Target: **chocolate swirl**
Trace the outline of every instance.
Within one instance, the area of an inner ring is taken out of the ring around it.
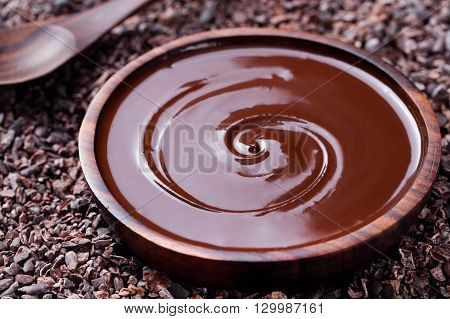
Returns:
[[[239,250],[277,250],[289,247],[301,247],[333,238],[355,227],[360,227],[380,216],[394,204],[414,178],[419,163],[421,143],[418,127],[408,109],[389,86],[379,79],[356,67],[351,67],[337,57],[290,48],[252,45],[230,46],[219,48],[193,49],[151,64],[128,79],[136,90],[126,90],[112,102],[104,112],[96,138],[98,157],[103,177],[116,198],[129,213],[155,231],[200,245]]]
[[[213,212],[248,213],[267,213],[296,202],[303,209],[314,204],[334,190],[342,170],[342,153],[338,141],[325,129],[297,118],[279,115],[256,115],[230,123],[230,118],[224,119],[217,124],[205,125],[206,130],[197,130],[199,136],[186,134],[187,141],[175,134],[182,134],[184,130],[178,130],[173,127],[166,127],[160,136],[152,136],[156,130],[149,128],[147,139],[156,141],[152,147],[145,147],[147,158],[155,179],[168,190],[172,191],[177,197],[191,204]],[[233,192],[233,187],[237,182],[253,191],[259,189],[261,195],[258,200],[249,201],[246,193],[239,189],[234,192],[233,198],[240,203],[221,201],[221,194],[215,196],[207,189],[197,189],[195,196],[175,182],[179,176],[179,160],[189,160],[191,170],[196,172],[191,179],[198,179],[197,183],[206,185],[219,184]],[[172,145],[177,146],[183,145],[180,150],[174,151]],[[180,127],[176,121],[171,121],[171,126]],[[174,157],[167,154],[171,152],[180,156]],[[182,152],[185,152],[191,156],[183,156]],[[175,135],[171,141],[169,134]],[[324,177],[326,182],[320,183]],[[181,143],[175,143],[179,138]],[[206,167],[206,161],[211,165]],[[266,199],[265,194],[271,194]]]

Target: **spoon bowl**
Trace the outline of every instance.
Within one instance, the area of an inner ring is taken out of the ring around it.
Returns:
[[[3,55],[8,53],[9,59],[0,59],[0,84],[9,84],[25,82],[41,76],[50,72],[70,59],[76,46],[76,39],[74,34],[68,30],[58,25],[49,24],[41,27],[30,25],[13,30],[9,30],[0,34],[0,51]]]
[[[30,23],[17,28],[0,32],[0,85],[4,85],[22,83],[48,74],[89,46],[110,29],[119,23],[140,7],[150,0],[144,0],[126,1],[114,0],[81,13],[54,18],[36,23]]]

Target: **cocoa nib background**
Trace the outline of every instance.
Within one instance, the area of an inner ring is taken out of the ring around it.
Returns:
[[[0,88],[0,297],[7,298],[286,298],[293,297],[366,298],[448,298],[450,294],[449,194],[450,160],[450,110],[449,106],[450,78],[450,5],[448,0],[397,0],[353,1],[337,0],[317,1],[305,0],[267,1],[156,1],[115,28],[84,53],[86,57],[78,57],[46,77],[24,85]],[[78,157],[77,134],[87,106],[100,87],[114,72],[146,51],[181,36],[205,30],[238,26],[271,27],[323,34],[371,51],[383,46],[376,52],[407,76],[430,100],[438,118],[442,136],[442,162],[439,175],[426,206],[409,232],[389,253],[389,258],[380,257],[370,267],[357,271],[338,283],[326,282],[323,286],[308,289],[300,287],[287,291],[228,291],[198,287],[175,281],[132,256],[118,243],[100,215],[84,180]],[[84,10],[101,2],[96,0],[0,0],[0,27],[9,28],[25,23],[27,18],[34,20]]]

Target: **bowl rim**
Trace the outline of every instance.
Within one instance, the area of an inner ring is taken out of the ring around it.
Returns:
[[[348,252],[362,245],[369,245],[380,236],[389,235],[389,231],[394,230],[399,222],[413,216],[418,207],[422,204],[429,193],[438,172],[441,150],[441,139],[439,127],[433,110],[427,99],[406,77],[393,67],[382,61],[380,57],[334,39],[323,36],[296,31],[287,31],[265,28],[235,28],[202,32],[176,39],[151,50],[124,66],[107,81],[91,102],[81,126],[79,134],[79,151],[81,166],[88,185],[97,200],[120,224],[146,240],[158,246],[180,254],[218,261],[260,262],[281,261],[293,261],[302,259],[331,257],[337,254]],[[119,85],[135,71],[152,60],[169,52],[211,41],[235,37],[263,37],[266,36],[286,38],[293,40],[313,42],[346,52],[380,70],[395,82],[413,103],[408,107],[416,120],[420,134],[427,144],[422,146],[421,163],[414,181],[396,204],[384,214],[365,225],[336,238],[307,246],[265,251],[239,251],[201,246],[177,240],[146,227],[124,209],[113,196],[106,185],[98,167],[95,152],[95,134],[98,120],[102,110],[110,97]],[[417,121],[418,115],[423,123]]]

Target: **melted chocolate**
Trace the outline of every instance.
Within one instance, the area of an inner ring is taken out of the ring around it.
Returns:
[[[136,90],[124,86],[103,111],[96,134],[96,155],[102,175],[108,187],[121,205],[132,215],[149,227],[163,234],[198,245],[239,250],[273,250],[310,245],[343,235],[351,230],[365,225],[394,206],[413,180],[420,161],[421,140],[416,123],[405,105],[392,89],[376,77],[329,54],[319,54],[280,46],[230,46],[190,50],[152,64],[133,75],[129,81]]]

